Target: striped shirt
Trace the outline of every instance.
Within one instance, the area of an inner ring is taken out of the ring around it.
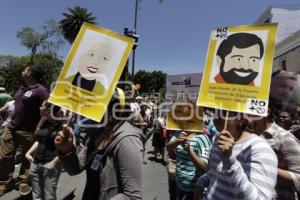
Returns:
[[[296,191],[300,192],[300,143],[298,139],[292,134],[288,131],[278,126],[277,124],[273,123],[271,127],[264,132],[261,136],[268,142],[277,155],[278,159],[278,168],[289,171],[289,173],[293,180],[294,184],[290,184],[285,181],[279,178],[277,182],[276,189],[278,199],[287,200],[294,200]]]
[[[219,132],[216,128],[214,124],[213,120],[209,120],[207,127],[208,130],[211,134],[210,138],[212,143],[214,143],[215,139],[219,134]]]
[[[196,168],[192,161],[190,157],[184,149],[182,145],[178,145],[176,148],[176,183],[177,187],[181,190],[186,191],[184,192],[189,192],[193,191],[194,187],[195,184],[199,176],[202,175]],[[199,134],[190,140],[189,139],[189,144],[192,151],[193,151],[202,159],[207,163],[208,162],[209,152],[211,147],[211,143],[208,136],[204,134]],[[177,132],[173,137],[172,135],[171,141],[173,141],[179,137],[179,132]]]
[[[204,188],[208,188],[203,199],[208,200],[267,200],[273,198],[277,175],[277,159],[275,154],[268,144],[265,141],[256,135],[253,134],[242,140],[236,142],[232,149],[232,153],[230,157],[221,161],[220,156],[220,152],[215,142],[210,153],[210,162],[209,171],[198,179],[197,186]]]

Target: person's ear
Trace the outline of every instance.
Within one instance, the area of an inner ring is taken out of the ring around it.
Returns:
[[[220,67],[222,62],[222,61],[221,57],[217,55],[217,63]]]

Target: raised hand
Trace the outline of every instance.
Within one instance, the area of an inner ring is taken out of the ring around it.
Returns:
[[[63,124],[63,130],[58,132],[56,137],[55,138],[55,145],[58,151],[63,154],[66,154],[72,151],[74,147],[73,142],[73,137],[71,128],[69,127],[65,124],[64,126]]]
[[[235,142],[233,136],[228,131],[224,130],[223,130],[220,134],[217,140],[217,145],[220,151],[221,151],[221,155],[224,156],[229,157],[231,155],[233,146],[234,146]]]
[[[30,161],[31,162],[33,162],[33,158],[31,154],[30,153],[26,153],[25,155],[26,159]]]

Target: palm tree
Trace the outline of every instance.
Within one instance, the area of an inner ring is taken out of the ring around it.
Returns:
[[[68,8],[68,14],[67,12],[63,13],[64,19],[62,19],[59,23],[62,30],[63,35],[66,40],[71,44],[73,43],[84,21],[85,22],[92,24],[96,24],[96,18],[92,16],[92,13],[90,12],[85,8],[77,6],[73,7],[75,8]]]

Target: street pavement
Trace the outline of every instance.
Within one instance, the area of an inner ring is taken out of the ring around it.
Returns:
[[[164,163],[160,161],[161,156],[158,156],[159,159],[157,160],[154,159],[154,153],[152,145],[152,137],[147,141],[146,146],[145,160],[148,164],[144,164],[144,170],[143,175],[144,175],[143,179],[144,195],[144,200],[169,200],[168,185],[168,179],[166,167]]]
[[[58,200],[66,199],[66,200],[76,199],[80,200],[83,193],[85,182],[85,174],[84,172],[78,175],[74,176],[69,176],[66,172],[62,172],[62,173],[59,180],[58,187],[57,196]],[[17,190],[12,190],[12,191],[0,197],[0,200],[29,200],[33,198],[31,196],[23,197],[20,196]],[[14,177],[16,177],[20,167],[18,164],[15,171]]]
[[[157,160],[154,159],[154,154],[152,144],[152,137],[147,141],[146,146],[145,161],[144,165],[143,174],[144,175],[143,180],[143,186],[144,190],[143,192],[144,200],[169,200],[168,187],[168,181],[166,169],[165,164],[160,159],[161,157]],[[75,176],[69,176],[65,171],[61,175],[58,186],[58,200],[64,199],[68,199],[81,200],[84,188],[85,182],[85,172]],[[14,190],[0,197],[0,200],[8,200],[27,199],[31,199],[30,197],[26,198],[20,198],[18,191]],[[15,176],[19,170],[19,166],[17,166]]]

